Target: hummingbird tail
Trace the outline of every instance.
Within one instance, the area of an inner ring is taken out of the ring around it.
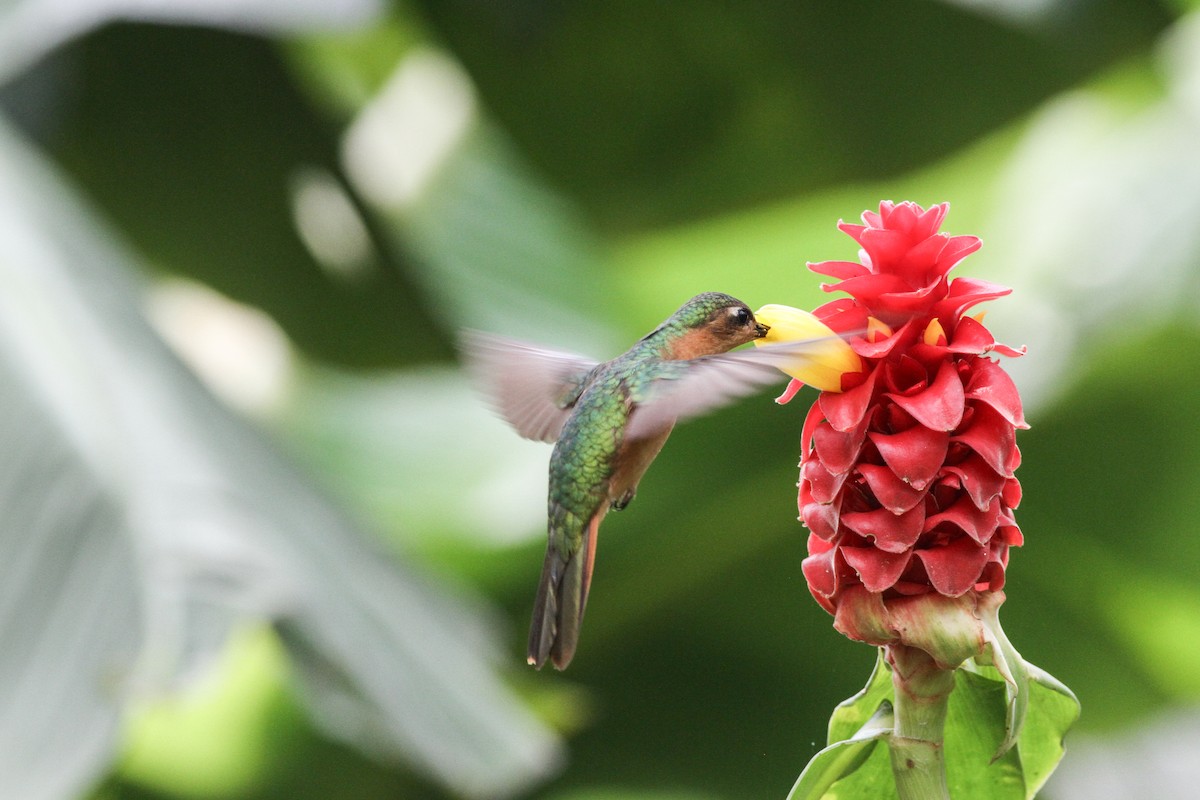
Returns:
[[[558,603],[558,589],[563,571],[567,563],[553,548],[548,547],[535,599],[528,648],[528,663],[538,669],[542,668],[549,656],[557,633]]]
[[[535,601],[529,641],[528,663],[539,670],[549,658],[557,670],[564,670],[572,659],[577,645],[594,563],[595,547],[602,512],[591,519],[579,550],[571,554],[562,554],[552,546],[548,548]]]

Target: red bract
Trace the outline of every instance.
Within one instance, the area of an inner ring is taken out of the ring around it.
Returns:
[[[1018,356],[1021,352],[997,343],[982,322],[964,314],[981,302],[1003,296],[1011,290],[978,279],[946,277],[952,268],[980,246],[979,238],[938,233],[948,207],[945,203],[926,210],[911,202],[883,202],[878,213],[864,212],[864,225],[839,224],[860,246],[861,263],[832,261],[809,265],[811,270],[840,280],[822,288],[851,295],[823,305],[813,313],[836,332],[867,331],[849,340],[865,366],[862,372],[842,375],[842,392],[823,392],[805,420],[799,491],[799,514],[810,533],[803,570],[811,592],[845,634],[877,644],[895,642],[895,627],[881,636],[878,612],[895,615],[923,594],[954,598],[998,592],[1003,587],[1009,548],[1023,542],[1012,512],[1021,498],[1014,471],[1020,460],[1014,429],[1026,427],[1016,386],[992,355]]]

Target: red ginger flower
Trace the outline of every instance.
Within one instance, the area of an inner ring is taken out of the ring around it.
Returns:
[[[859,242],[861,263],[832,261],[809,265],[812,270],[841,280],[821,288],[851,295],[820,306],[813,314],[836,332],[866,331],[849,342],[862,361],[863,371],[843,373],[841,392],[823,391],[805,419],[798,501],[801,519],[810,531],[803,571],[814,598],[835,617],[835,627],[850,637],[876,644],[917,643],[905,634],[905,621],[916,609],[912,603],[978,613],[979,605],[999,606],[1009,548],[1023,543],[1013,513],[1022,492],[1013,472],[1020,462],[1014,428],[1027,428],[1015,384],[989,353],[1017,356],[1023,353],[996,342],[979,318],[963,315],[976,304],[1008,294],[1008,288],[972,278],[946,279],[950,269],[980,246],[979,238],[938,233],[948,204],[924,209],[914,203],[882,203],[878,213],[864,212],[862,225],[839,223],[839,228]],[[794,380],[785,399],[799,388]]]

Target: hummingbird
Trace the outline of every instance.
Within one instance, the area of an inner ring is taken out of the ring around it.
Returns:
[[[528,648],[528,663],[539,670],[549,659],[559,671],[567,667],[576,650],[594,565],[599,527],[609,510],[623,510],[634,497],[640,479],[660,451],[677,420],[698,415],[787,377],[779,370],[805,360],[820,338],[729,353],[734,348],[767,336],[770,327],[758,321],[745,303],[725,293],[711,292],[696,295],[623,354],[604,362],[475,331],[465,331],[463,347],[469,366],[495,411],[525,438],[554,444],[549,463],[547,549],[535,599]]]

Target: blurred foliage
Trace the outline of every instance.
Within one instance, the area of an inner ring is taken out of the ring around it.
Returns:
[[[1200,698],[1200,672],[1196,669],[1200,620],[1200,589],[1193,580],[1200,553],[1194,537],[1157,533],[1181,529],[1200,514],[1200,443],[1189,420],[1196,410],[1192,379],[1174,366],[1194,361],[1198,339],[1194,325],[1171,326],[1154,335],[1129,342],[1091,369],[1062,405],[1070,410],[1041,422],[1026,437],[1022,472],[1027,491],[1021,523],[1028,531],[1056,531],[1056,536],[1030,536],[1006,612],[1022,620],[1021,640],[1055,654],[1063,671],[1072,671],[1081,697],[1120,697],[1122,702],[1085,704],[1085,721],[1091,726],[1116,727],[1169,701]],[[1104,644],[1103,658],[1083,647],[1061,647],[1062,625],[1076,628],[1079,640],[1091,635]],[[1172,401],[1127,390],[1151,382]],[[1065,618],[1052,625],[1037,612],[1048,605]]]
[[[685,14],[631,1],[584,4],[524,2],[480,4],[464,0],[430,0],[420,4],[474,77],[490,109],[540,168],[606,226],[641,229],[854,181],[891,177],[928,163],[1017,118],[1043,100],[1147,45],[1170,19],[1165,11],[1145,2],[1096,2],[1056,4],[1038,24],[1020,25],[936,2],[742,3],[690,3]]]
[[[986,247],[961,269],[1018,288],[991,306],[1002,339],[1031,351],[1011,367],[1029,393],[1032,430],[1021,434],[1024,548],[1014,551],[1003,623],[1018,650],[1075,689],[1083,705],[1082,740],[1091,744],[1200,698],[1200,551],[1194,531],[1200,487],[1197,365],[1200,246],[1188,223],[1200,205],[1200,160],[1196,156],[1199,25],[1185,5],[1137,1],[689,4],[422,1],[394,4],[364,28],[228,28],[215,12],[206,26],[113,22],[62,44],[0,87],[0,110],[141,261],[151,287],[165,276],[200,283],[269,315],[296,350],[281,401],[257,411],[268,434],[402,562],[492,606],[476,616],[506,647],[501,676],[526,705],[568,739],[569,762],[557,776],[516,796],[540,800],[709,800],[783,796],[823,739],[832,707],[864,683],[876,654],[842,639],[808,595],[800,570],[805,534],[795,520],[793,485],[807,391],[783,409],[761,397],[680,428],[643,482],[636,504],[607,521],[579,655],[566,675],[526,672],[520,650],[541,554],[545,448],[522,442],[485,413],[452,363],[454,331],[469,325],[610,356],[699,290],[725,290],[750,302],[815,306],[824,296],[804,261],[853,257],[853,245],[834,226],[885,199],[953,203],[946,229],[983,235]],[[219,665],[186,694],[142,702],[93,798],[452,798],[453,791],[407,762],[340,743],[308,712],[286,626],[238,626]],[[300,185],[314,174],[349,208],[365,242],[349,266],[328,263],[307,241],[295,207]],[[408,98],[416,55],[470,113],[462,131],[441,134],[388,104]],[[388,196],[389,162],[442,135],[448,144],[411,196]]]
[[[66,75],[40,103],[29,102],[22,117],[46,147],[152,264],[193,278],[272,314],[298,345],[319,358],[362,367],[410,363],[451,354],[446,331],[439,329],[411,276],[417,269],[381,235],[371,237],[374,249],[362,279],[347,283],[322,270],[305,248],[292,221],[289,191],[302,167],[340,176],[337,121],[320,112],[274,44],[260,38],[216,30],[149,25],[112,25],[57,51],[41,69]]]

